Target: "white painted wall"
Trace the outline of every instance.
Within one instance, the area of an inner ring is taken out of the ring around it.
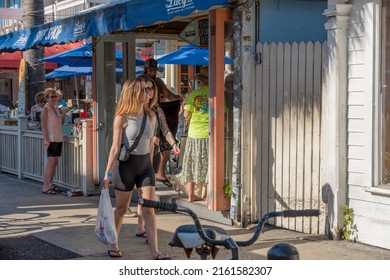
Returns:
[[[378,108],[380,108],[380,98],[381,42],[380,34],[381,12],[381,0],[354,0],[350,23],[348,29],[348,194],[349,206],[355,210],[355,221],[358,231],[356,235],[356,240],[363,243],[390,249],[390,203],[390,197],[372,192],[379,185],[379,175],[378,168],[380,159],[379,150],[380,140],[379,117],[381,113]]]

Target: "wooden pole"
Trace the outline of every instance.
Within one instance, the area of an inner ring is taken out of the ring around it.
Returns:
[[[224,102],[224,44],[225,40],[224,35],[224,23],[231,18],[231,12],[222,9],[210,11],[209,26],[209,76],[209,98],[210,146],[209,179],[208,198],[208,209],[215,211],[229,210],[230,206],[230,200],[224,196],[224,177],[225,179],[224,169],[225,162],[224,155],[224,115],[225,111]]]

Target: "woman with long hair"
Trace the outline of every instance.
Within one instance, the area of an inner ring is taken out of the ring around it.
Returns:
[[[158,90],[155,82],[152,80],[153,85],[151,94],[149,102],[145,105],[147,109],[154,113],[156,117],[155,135],[154,146],[153,167],[155,174],[158,172],[161,161],[161,155],[159,147],[160,137],[163,136],[168,142],[172,147],[175,156],[179,155],[180,151],[179,147],[177,145],[175,138],[172,133],[169,129],[164,113],[159,106],[158,101]],[[146,238],[146,232],[144,226],[145,225],[144,220],[142,213],[142,207],[138,204],[137,213],[138,219],[138,223],[135,235],[138,237]],[[148,79],[147,75],[144,74],[138,77]]]
[[[119,161],[119,173],[122,184],[115,184],[116,206],[114,213],[116,229],[119,236],[124,216],[127,211],[131,198],[131,194],[135,185],[141,198],[155,200],[155,178],[152,164],[155,124],[156,122],[154,114],[144,106],[148,104],[152,94],[153,82],[148,78],[143,76],[126,81],[123,86],[120,98],[117,104],[114,119],[112,144],[109,156],[105,174],[102,184],[102,188],[108,188],[112,179],[112,172],[115,166],[122,144],[128,148],[134,143],[140,131],[141,125],[145,114],[147,114],[147,119],[144,131],[137,147],[131,152],[129,160],[124,162]],[[171,259],[169,255],[162,253],[158,250],[157,237],[157,227],[156,223],[155,212],[153,208],[142,208],[142,212],[145,222],[145,229],[151,255],[152,259],[161,260]],[[122,253],[119,248],[119,244],[111,244],[108,253],[111,257],[122,257]]]

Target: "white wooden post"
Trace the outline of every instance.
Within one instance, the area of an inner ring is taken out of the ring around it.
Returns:
[[[81,181],[83,195],[87,195],[96,194],[95,191],[96,191],[95,186],[93,179],[93,160],[92,155],[93,151],[92,146],[92,141],[93,135],[92,130],[93,126],[92,124],[92,120],[89,119],[81,120],[82,128],[82,138],[81,140],[83,165],[82,166],[82,177]]]
[[[328,203],[328,215],[331,234],[336,237],[338,229],[342,222],[342,209],[347,200],[347,94],[347,59],[348,45],[347,34],[350,16],[353,5],[349,4],[330,4],[328,9],[323,13],[329,18],[325,26],[328,33],[328,39],[329,55],[324,80],[327,88],[324,92],[323,121],[324,129],[323,138],[324,148],[323,153],[325,162],[323,171],[324,175],[322,183],[324,202]]]
[[[242,43],[241,63],[242,79],[242,106],[241,149],[241,180],[242,184],[241,201],[241,217],[243,217],[243,223],[251,222],[251,217],[256,218],[257,209],[257,205],[251,203],[254,199],[256,195],[256,187],[254,177],[256,177],[254,170],[256,153],[255,152],[255,131],[256,127],[255,118],[256,115],[255,100],[256,95],[255,90],[255,83],[256,79],[254,78],[255,70],[256,35],[256,6],[252,5],[249,9],[244,9],[242,19]]]
[[[22,160],[23,155],[21,151],[22,151],[22,130],[26,130],[28,127],[27,122],[28,124],[28,117],[23,115],[20,115],[18,118],[18,125],[17,144],[17,148],[18,146],[17,153],[17,161],[18,177],[20,180],[23,176],[22,175],[23,173],[22,166],[23,158]]]

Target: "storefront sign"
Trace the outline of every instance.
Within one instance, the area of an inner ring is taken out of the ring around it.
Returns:
[[[179,35],[180,38],[184,40],[190,44],[194,46],[201,47],[208,47],[209,25],[208,19],[207,17],[205,18],[200,18],[193,21],[188,24]]]

